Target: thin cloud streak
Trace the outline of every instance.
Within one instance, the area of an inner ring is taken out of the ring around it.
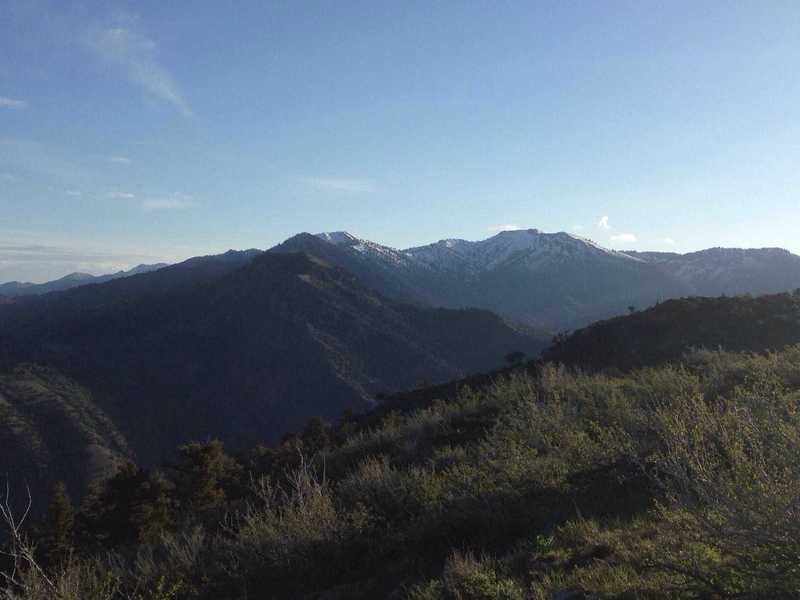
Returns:
[[[317,191],[324,192],[356,194],[367,193],[373,193],[377,191],[377,187],[374,182],[364,179],[337,178],[317,177],[304,177],[300,179],[303,184]]]
[[[148,212],[166,210],[182,210],[195,207],[196,203],[189,196],[182,194],[174,194],[169,196],[148,198],[142,204],[142,208]]]
[[[172,75],[157,60],[158,49],[156,42],[145,35],[127,27],[119,26],[116,27],[98,27],[89,30],[85,38],[87,46],[102,60],[123,70],[129,80],[142,88],[153,97],[170,104],[186,117],[194,115]]]
[[[115,191],[111,191],[106,194],[106,197],[110,199],[131,199],[135,198],[135,194],[129,192]]]
[[[0,108],[6,108],[19,110],[24,109],[28,107],[28,103],[24,100],[14,99],[8,97],[0,96]]]

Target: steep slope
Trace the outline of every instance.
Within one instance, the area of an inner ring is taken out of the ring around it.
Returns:
[[[142,461],[153,462],[185,440],[219,437],[235,447],[250,442],[273,438],[300,425],[310,416],[338,417],[346,407],[361,409],[370,405],[373,393],[405,389],[423,382],[443,381],[502,364],[504,354],[517,349],[534,355],[544,346],[543,340],[511,327],[496,316],[478,310],[456,311],[425,309],[389,301],[362,285],[354,275],[304,254],[267,253],[212,281],[196,285],[140,294],[134,302],[104,290],[125,280],[85,288],[78,303],[70,292],[15,312],[0,328],[8,362],[23,360],[53,365],[85,385],[122,430]],[[86,297],[93,288],[95,299]]]
[[[366,285],[396,300],[404,302],[422,304],[438,304],[435,297],[428,292],[426,275],[417,263],[401,252],[392,248],[357,238],[346,232],[333,232],[315,235],[301,233],[270,249],[269,252],[280,253],[303,252],[317,256],[354,274]]]
[[[590,369],[610,367],[625,369],[658,364],[679,359],[692,348],[701,348],[761,352],[781,349],[788,345],[800,343],[800,296],[792,294],[776,294],[753,298],[748,296],[708,298],[699,297],[666,301],[647,310],[597,323],[573,333],[543,353],[544,359]]]
[[[142,264],[127,271],[121,271],[111,274],[96,276],[90,274],[75,272],[56,280],[40,284],[36,284],[16,281],[0,284],[0,296],[14,297],[18,296],[37,295],[66,290],[92,283],[102,283],[116,279],[127,277],[160,269],[166,267],[167,263],[158,263],[156,264]]]
[[[22,489],[26,483],[36,498],[47,497],[55,480],[65,480],[75,498],[83,495],[92,480],[112,474],[117,466],[131,454],[124,438],[106,415],[95,403],[87,391],[53,370],[26,364],[0,374],[0,468],[4,477],[9,476],[15,490]]]

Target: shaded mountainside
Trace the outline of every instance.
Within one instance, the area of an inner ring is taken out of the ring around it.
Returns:
[[[596,323],[559,339],[557,343],[543,353],[544,359],[589,369],[615,368],[626,369],[657,364],[681,358],[684,353],[693,348],[723,349],[731,351],[763,352],[769,350],[779,350],[788,345],[800,343],[800,296],[793,294],[775,294],[758,297],[745,296],[709,298],[700,297],[666,301],[646,310]]]
[[[53,370],[29,365],[23,365],[0,374],[0,471],[18,490],[27,484],[35,497],[46,497],[56,479],[66,481],[75,498],[84,495],[91,481],[111,476],[131,453],[123,437],[107,415],[95,404],[91,395],[84,389]]]
[[[202,277],[189,278],[184,269],[171,267],[149,274],[43,297],[10,308],[0,326],[0,339],[7,364],[22,361],[51,365],[90,389],[98,405],[115,421],[142,462],[153,463],[184,441],[217,437],[235,446],[273,438],[298,427],[312,414],[335,419],[347,408],[362,410],[370,406],[375,393],[402,390],[426,382],[443,381],[498,366],[509,351],[522,351],[534,356],[546,344],[543,338],[513,327],[487,311],[428,309],[392,302],[363,286],[355,276],[309,255],[266,253],[230,270],[201,264]]]

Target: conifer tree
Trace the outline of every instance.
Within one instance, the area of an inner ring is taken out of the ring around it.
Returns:
[[[231,457],[225,453],[222,442],[216,440],[206,443],[190,443],[179,448],[180,461],[172,467],[176,472],[176,490],[178,499],[183,507],[202,512],[212,510],[222,505],[226,499],[226,494],[235,491],[241,472],[241,466]]]
[[[55,484],[48,508],[45,527],[44,544],[44,560],[49,565],[58,565],[68,559],[73,547],[74,519],[74,511],[65,483],[60,481]]]

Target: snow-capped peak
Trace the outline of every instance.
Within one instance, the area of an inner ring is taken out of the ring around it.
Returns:
[[[360,242],[360,239],[345,231],[336,231],[334,232],[325,232],[316,234],[316,236],[325,241],[335,245],[353,245]]]

